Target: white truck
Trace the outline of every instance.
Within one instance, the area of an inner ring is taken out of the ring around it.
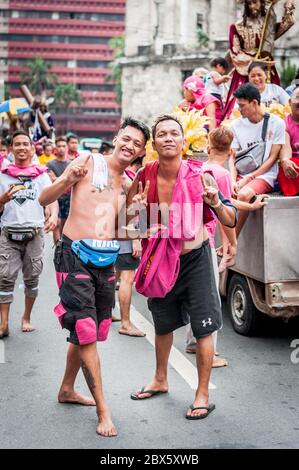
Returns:
[[[250,213],[238,239],[238,252],[235,265],[224,272],[220,278],[220,291],[222,296],[227,298],[228,308],[233,327],[239,334],[250,336],[258,332],[263,314],[273,317],[279,317],[287,320],[299,314],[299,197],[283,197],[272,193],[268,200],[268,205],[260,210]]]

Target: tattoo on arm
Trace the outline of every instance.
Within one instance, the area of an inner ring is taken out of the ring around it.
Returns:
[[[92,374],[86,365],[82,360],[81,363],[81,367],[86,381],[91,393],[93,393],[93,392],[96,387],[95,380]]]

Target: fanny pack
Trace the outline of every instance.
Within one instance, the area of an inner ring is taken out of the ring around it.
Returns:
[[[2,231],[5,236],[9,240],[17,242],[28,242],[32,240],[42,229],[40,228],[23,228],[7,227],[3,227]]]
[[[237,152],[236,157],[235,166],[238,172],[238,174],[243,175],[249,174],[261,166],[264,162],[264,158],[266,150],[266,137],[270,113],[265,113],[262,131],[262,142],[256,143],[244,150]]]
[[[100,240],[86,239],[81,240],[77,240],[72,242],[71,247],[72,250],[82,262],[84,264],[90,267],[95,268],[105,267],[115,263],[120,249],[120,245],[118,241],[114,240],[112,241]]]

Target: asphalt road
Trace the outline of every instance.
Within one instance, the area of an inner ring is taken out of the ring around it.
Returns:
[[[97,421],[94,408],[58,404],[56,398],[58,389],[64,369],[67,344],[65,340],[66,332],[62,332],[52,311],[58,300],[52,261],[51,240],[48,238],[44,269],[40,285],[40,293],[34,309],[33,322],[37,329],[34,333],[26,334],[20,332],[20,321],[23,305],[22,279],[17,283],[15,300],[11,310],[10,337],[0,341],[0,449],[48,448],[83,449],[149,449],[298,448],[299,438],[299,365],[291,362],[291,342],[299,336],[298,320],[291,321],[287,326],[278,320],[269,322],[265,333],[255,338],[241,337],[233,331],[224,308],[224,327],[219,336],[218,350],[229,360],[229,367],[213,371],[211,382],[217,387],[211,391],[211,401],[216,404],[216,409],[207,419],[199,421],[187,421],[184,416],[188,406],[193,400],[194,392],[178,372],[171,366],[169,372],[170,394],[141,402],[132,401],[129,397],[131,392],[148,382],[152,375],[155,362],[153,347],[146,338],[130,338],[117,334],[117,323],[113,323],[108,341],[99,345],[105,392],[119,433],[116,438],[103,438],[96,435],[95,430]],[[182,329],[176,333],[175,346],[194,365],[195,357],[184,353],[185,333]],[[133,305],[147,320],[152,321],[144,299],[134,294]],[[78,378],[78,391],[88,393],[81,372]]]

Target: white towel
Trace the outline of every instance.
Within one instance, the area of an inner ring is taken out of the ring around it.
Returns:
[[[94,165],[93,174],[92,184],[100,191],[103,191],[108,185],[108,166],[106,161],[104,157],[100,154],[92,154],[93,158]]]

